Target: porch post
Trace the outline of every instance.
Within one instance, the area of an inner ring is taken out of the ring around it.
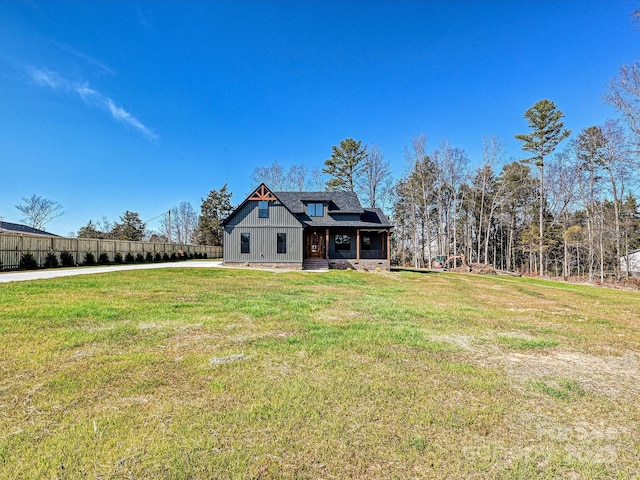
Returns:
[[[359,227],[356,231],[356,260],[360,260],[360,230]]]
[[[387,238],[387,260],[390,261],[390,257],[391,257],[390,253],[391,249],[390,230],[391,229],[388,229],[386,234]]]
[[[329,260],[329,245],[330,239],[329,232],[329,228],[326,228],[325,243],[325,259]]]

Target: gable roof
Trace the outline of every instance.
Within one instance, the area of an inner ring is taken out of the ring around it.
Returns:
[[[261,200],[281,200],[276,198],[271,190],[262,182],[251,194],[246,197],[246,198],[241,204],[234,208],[232,212],[221,223],[222,226],[226,226],[229,221],[242,209],[242,207],[250,201]],[[282,202],[285,207],[295,217],[295,214]]]
[[[0,233],[10,233],[31,235],[52,236],[56,237],[59,236],[45,231],[24,225],[8,222],[0,221]]]

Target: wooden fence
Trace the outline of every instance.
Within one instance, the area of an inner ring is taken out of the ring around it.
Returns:
[[[23,253],[31,252],[40,266],[44,265],[47,254],[54,253],[60,258],[60,253],[64,251],[71,253],[75,260],[76,264],[83,264],[86,253],[92,252],[96,260],[102,253],[106,253],[112,263],[117,252],[124,257],[127,253],[131,253],[135,256],[139,253],[145,256],[149,252],[154,255],[158,253],[162,255],[183,252],[190,254],[206,254],[208,258],[222,258],[222,246],[193,245],[170,243],[159,243],[119,240],[37,236],[3,233],[0,236],[0,270],[18,269]]]

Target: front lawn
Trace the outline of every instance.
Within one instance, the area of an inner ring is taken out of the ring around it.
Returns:
[[[520,278],[446,274],[329,272],[319,273],[180,268],[110,273],[1,285],[0,290],[0,478],[214,478],[218,479],[285,478],[637,478],[640,467],[640,303],[638,293]]]

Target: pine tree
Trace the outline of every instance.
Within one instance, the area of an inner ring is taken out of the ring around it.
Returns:
[[[522,149],[533,154],[532,158],[525,160],[539,168],[539,243],[539,275],[544,276],[544,263],[543,259],[544,247],[544,206],[545,202],[544,187],[544,161],[546,156],[553,152],[557,145],[571,134],[570,130],[564,129],[564,124],[561,120],[564,116],[563,112],[557,109],[555,103],[549,100],[544,99],[539,101],[526,111],[524,116],[528,121],[528,125],[532,133],[515,135],[515,138],[523,142]]]
[[[356,182],[358,178],[360,164],[367,156],[367,146],[361,147],[361,141],[356,141],[350,138],[348,138],[340,142],[340,146],[333,146],[331,158],[324,161],[325,167],[322,172],[331,176],[326,185],[327,190],[332,191],[355,191]]]
[[[198,244],[205,245],[222,245],[223,237],[222,221],[230,214],[233,209],[231,202],[232,193],[228,191],[228,187],[226,183],[220,190],[211,190],[206,199],[202,199],[201,212],[198,222],[198,226],[195,235]]]
[[[144,236],[146,228],[146,224],[141,220],[137,212],[124,211],[126,212],[120,217],[121,223],[115,223],[112,232],[113,238],[121,240],[141,241]]]

